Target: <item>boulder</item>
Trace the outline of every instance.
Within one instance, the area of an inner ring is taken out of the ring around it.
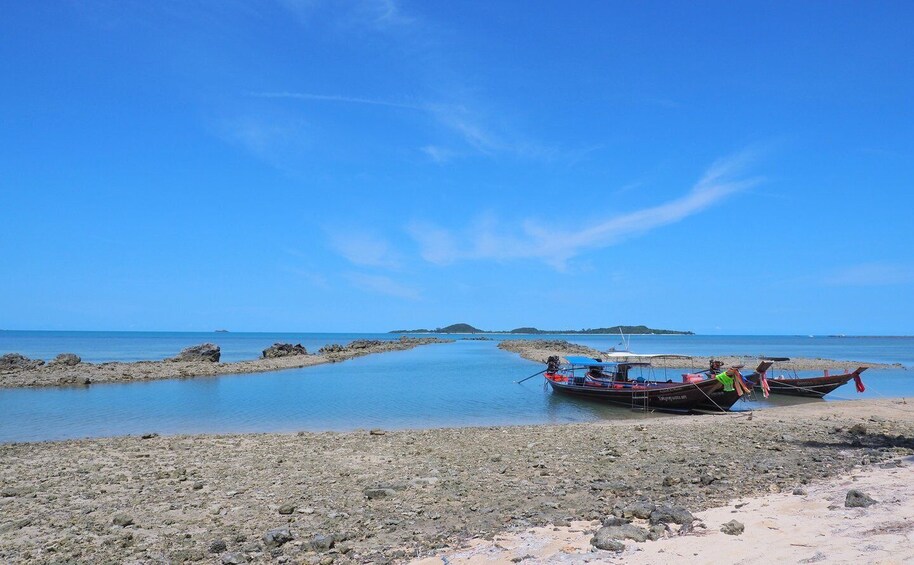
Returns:
[[[328,551],[334,547],[335,543],[335,537],[332,535],[316,534],[308,541],[308,547],[312,550],[318,552]]]
[[[344,350],[343,346],[339,344],[331,344],[323,346],[319,350],[319,354],[331,354],[342,353]]]
[[[307,355],[307,351],[305,347],[300,344],[293,345],[288,343],[274,343],[273,345],[262,351],[263,358],[276,358],[301,355]]]
[[[590,541],[593,546],[599,549],[617,552],[621,552],[625,549],[625,545],[620,541],[611,535],[609,530],[613,527],[603,527],[595,533],[594,537]]]
[[[278,513],[282,515],[289,515],[293,513],[295,509],[294,504],[289,503],[285,503],[278,508]]]
[[[867,507],[877,503],[877,501],[861,491],[855,489],[851,489],[846,493],[845,507]]]
[[[649,518],[651,524],[671,523],[680,524],[690,523],[694,521],[694,517],[686,508],[661,505],[651,512]]]
[[[56,356],[51,362],[50,360],[49,366],[74,366],[80,363],[81,359],[78,355],[71,353],[61,353]]]
[[[292,540],[293,536],[288,528],[276,528],[268,531],[262,536],[262,540],[267,547],[270,548],[278,547]]]
[[[599,529],[597,534],[605,538],[609,538],[619,540],[630,539],[637,542],[643,542],[647,540],[649,536],[649,531],[642,527],[631,524],[624,524],[619,526],[605,526]]]
[[[219,362],[221,351],[220,347],[211,343],[206,343],[200,345],[188,347],[184,349],[176,356],[168,360],[172,361],[196,361]]]
[[[746,527],[740,521],[732,520],[722,525],[720,531],[728,535],[739,535],[743,533]]]
[[[17,353],[11,353],[0,356],[0,371],[14,371],[34,369],[44,365],[44,360],[34,360]]]

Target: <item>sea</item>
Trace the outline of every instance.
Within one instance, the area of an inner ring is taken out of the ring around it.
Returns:
[[[154,433],[169,434],[334,431],[569,423],[656,416],[583,399],[569,398],[552,393],[540,376],[518,383],[544,367],[496,347],[500,339],[563,339],[602,350],[626,347],[637,353],[671,353],[687,355],[740,355],[750,359],[761,356],[818,357],[839,360],[833,370],[853,369],[852,360],[897,364],[901,367],[864,372],[865,393],[857,393],[851,383],[821,400],[778,397],[736,403],[735,410],[752,410],[805,402],[848,401],[861,398],[902,398],[914,395],[914,337],[627,335],[624,342],[618,335],[451,335],[455,342],[362,357],[338,363],[275,372],[134,383],[96,384],[86,387],[0,389],[0,442],[42,441]],[[400,334],[342,333],[133,332],[0,331],[0,354],[13,352],[48,361],[61,352],[75,353],[88,362],[160,360],[174,355],[185,347],[211,341],[221,346],[223,362],[259,358],[263,349],[276,342],[301,343],[311,352],[333,342],[343,345],[357,339],[398,339]],[[657,378],[679,380],[679,370],[658,370]],[[683,370],[704,368],[684,365]]]

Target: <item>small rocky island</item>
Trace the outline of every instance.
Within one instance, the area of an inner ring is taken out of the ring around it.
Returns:
[[[535,335],[547,334],[572,335],[578,334],[589,335],[601,335],[606,334],[617,335],[621,334],[628,335],[695,335],[690,331],[655,329],[642,325],[629,326],[625,325],[575,330],[543,330],[532,327],[521,327],[510,330],[483,330],[466,323],[457,323],[448,326],[430,329],[396,330],[389,332],[395,334],[410,334],[414,333],[427,334],[470,334],[477,333]]]

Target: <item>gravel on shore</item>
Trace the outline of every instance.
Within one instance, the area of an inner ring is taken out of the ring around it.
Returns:
[[[562,340],[505,340],[499,343],[498,347],[504,350],[513,352],[528,360],[545,364],[548,357],[554,355],[564,358],[568,355],[580,355],[602,359],[604,353],[592,348]],[[859,367],[866,367],[870,369],[905,369],[899,362],[893,364],[813,358],[790,358],[789,361],[777,362],[771,371],[785,370],[792,371],[845,369],[849,372]],[[748,354],[739,356],[732,355],[710,356],[693,356],[686,359],[678,358],[655,358],[651,360],[652,366],[660,368],[690,368],[696,370],[707,369],[711,360],[719,360],[727,367],[735,365],[744,365],[753,369],[763,359],[759,354],[752,355]]]
[[[401,562],[480,537],[489,539],[500,532],[577,520],[599,520],[634,503],[668,504],[698,512],[736,498],[769,492],[790,491],[811,482],[843,476],[856,466],[876,464],[914,453],[914,407],[895,401],[816,402],[761,411],[710,416],[668,416],[584,424],[330,433],[126,437],[0,445],[0,563],[108,562],[131,563],[211,562],[380,563]]]
[[[231,374],[258,373],[297,368],[342,361],[365,355],[394,351],[401,351],[428,344],[449,343],[453,340],[430,337],[417,338],[404,336],[396,340],[357,340],[345,346],[333,345],[324,347],[316,354],[292,355],[222,363],[206,361],[183,361],[169,360],[153,361],[94,363],[81,362],[71,365],[50,363],[26,369],[0,371],[0,388],[82,385],[97,383],[126,382],[180,378],[206,377]]]

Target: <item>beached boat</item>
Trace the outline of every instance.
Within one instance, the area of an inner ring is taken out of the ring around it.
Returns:
[[[794,370],[786,374],[777,375],[767,380],[771,393],[805,397],[820,398],[854,379],[857,393],[865,392],[865,388],[860,375],[868,367],[858,367],[854,372],[831,375],[826,369],[822,376],[800,378]],[[766,361],[777,362],[790,361],[785,357],[766,357]]]
[[[753,396],[752,391],[754,387],[761,386],[766,372],[771,366],[773,362],[765,360],[758,365],[754,372],[744,375],[740,372],[738,377],[741,381],[742,389],[738,386],[730,387],[723,387],[707,394],[705,398],[694,407],[698,410],[717,411],[727,411],[740,399],[750,400]],[[658,359],[674,359],[691,360],[691,356],[664,354],[637,354],[626,351],[611,351],[606,354],[608,359],[622,362],[639,361],[643,363],[649,363]],[[681,374],[683,383],[700,383],[707,380],[716,380],[715,376],[726,369],[722,364],[712,361],[711,369]],[[742,369],[742,365],[733,368]]]
[[[640,366],[650,366],[645,362],[607,362],[589,357],[567,356],[568,364],[561,364],[558,356],[549,358],[544,376],[554,392],[594,399],[600,401],[641,410],[653,410],[686,413],[695,408],[712,394],[723,388],[723,384],[715,379],[705,379],[701,382],[675,382],[671,380],[664,382],[632,377],[631,370]]]

